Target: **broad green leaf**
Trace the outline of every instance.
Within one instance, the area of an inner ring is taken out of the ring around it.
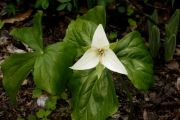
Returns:
[[[43,46],[42,33],[41,24],[42,12],[39,11],[39,12],[34,15],[33,24],[33,26],[32,27],[16,28],[13,29],[10,34],[19,40],[27,44],[28,46],[37,51],[43,51]]]
[[[168,61],[172,59],[176,45],[174,45],[175,41],[176,41],[176,37],[179,25],[180,17],[180,10],[178,9],[177,9],[170,19],[168,23],[167,25],[166,23],[165,29],[165,33],[166,33],[164,46],[165,52],[165,60]],[[170,51],[172,52],[169,52]]]
[[[97,72],[94,68],[93,70],[87,71],[76,71],[74,74],[73,78],[69,81],[70,89],[72,93],[72,120],[104,120],[109,116],[116,112],[118,108],[118,104],[114,86],[110,75],[107,70],[104,70],[101,75],[99,79],[98,78]]]
[[[66,30],[66,35],[64,39],[64,42],[69,42],[67,43],[72,44],[76,46],[79,51],[84,52],[83,47],[87,47],[89,46],[90,48],[92,39],[94,33],[97,26],[97,25],[92,22],[86,20],[78,19],[76,21],[72,21],[68,27],[67,32]]]
[[[96,25],[102,24],[105,28],[106,24],[106,14],[105,7],[103,6],[98,6],[96,7],[91,9],[84,15],[79,18],[83,19],[96,23]]]
[[[148,21],[148,25],[149,39],[149,44],[150,52],[153,58],[154,56],[154,59],[157,55],[159,51],[160,45],[160,32],[158,26],[156,25],[158,23],[158,15],[157,10],[154,10],[154,11],[151,17],[154,22],[157,23],[155,24],[150,21]]]
[[[134,86],[140,90],[146,90],[153,85],[154,80],[153,79],[153,66],[152,59],[149,53],[146,48],[143,40],[138,32],[132,32],[128,34],[118,42],[116,47],[114,50],[117,55],[119,59],[125,66],[127,70],[128,74],[128,78],[130,79]]]
[[[49,6],[49,0],[36,0],[35,8],[36,7],[37,8],[41,8],[42,6],[43,9],[47,9]]]
[[[34,80],[37,87],[42,89],[52,94],[57,94],[59,95],[64,91],[67,79],[70,77],[71,71],[69,68],[72,64],[76,50],[72,46],[66,43],[59,43],[61,42],[54,44],[47,47],[41,55],[37,57],[35,62],[34,69]]]
[[[14,104],[16,101],[16,95],[21,84],[21,83],[27,76],[33,68],[33,67],[35,60],[36,53],[25,53],[23,54],[14,54],[9,57],[4,61],[2,65],[3,79],[3,85],[8,94]]]
[[[67,32],[66,30],[66,35],[64,39],[64,41],[70,43],[70,44],[74,44],[77,48],[79,52],[78,51],[78,55],[79,55],[84,52],[84,48],[90,47],[93,35],[96,28],[98,24],[103,24],[105,27],[106,19],[105,8],[101,6],[98,6],[90,10],[83,16],[79,17],[76,21],[72,21],[68,27]]]

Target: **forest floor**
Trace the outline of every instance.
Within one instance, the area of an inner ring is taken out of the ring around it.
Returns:
[[[113,74],[113,78],[115,86],[119,101],[119,111],[112,116],[107,119],[110,120],[128,120],[128,118],[134,120],[180,120],[180,44],[177,43],[176,51],[173,59],[169,62],[164,62],[160,57],[154,60],[154,75],[155,83],[153,87],[147,92],[141,92],[134,88],[128,79],[129,78],[123,77],[123,79],[118,78],[114,72]],[[30,114],[36,114],[36,112],[39,108],[36,103],[37,99],[32,97],[32,91],[35,86],[32,79],[32,75],[29,75],[27,79],[22,83],[21,87],[17,96],[17,104],[14,106],[11,105],[8,97],[2,85],[3,75],[0,69],[0,120],[15,120],[19,117],[26,118]],[[133,30],[137,30],[141,33],[144,38],[146,42],[148,41],[147,22],[145,17],[141,17],[136,19],[137,23],[136,27],[129,26],[127,18],[128,16],[123,14],[123,15],[118,14],[117,10],[112,8],[111,9],[112,5],[107,12],[107,27],[106,32],[109,33],[112,31],[117,33],[119,38],[123,37],[124,35]],[[56,42],[60,40],[64,37],[66,29],[71,20],[75,18],[72,14],[62,12],[55,16],[46,14],[43,20],[43,37],[46,45]],[[9,35],[10,30],[14,27],[28,26],[32,24],[32,15],[28,15],[30,16],[22,21],[18,21],[11,23],[7,23],[0,31],[0,63],[2,63],[5,58],[16,51],[22,50],[26,50],[26,46],[21,43],[17,41]],[[49,117],[50,120],[70,120],[71,109],[67,101],[63,100],[58,100],[57,104],[57,108],[52,113]],[[164,22],[170,15],[166,13],[169,9],[163,11],[161,8],[160,24]],[[178,34],[177,42],[180,38]],[[127,95],[130,94],[130,97]],[[163,35],[163,31],[161,34]]]

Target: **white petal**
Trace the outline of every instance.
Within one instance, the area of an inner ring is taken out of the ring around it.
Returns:
[[[109,47],[109,42],[107,38],[104,30],[102,25],[100,24],[99,24],[94,33],[91,46],[92,47],[98,48]]]
[[[102,64],[109,69],[115,72],[121,73],[122,74],[126,74],[127,75],[128,74],[124,66],[119,60],[115,54],[111,49],[107,49],[105,52],[104,56],[102,56],[101,61]]]
[[[90,49],[88,50],[87,50],[81,58],[71,67],[69,68],[76,70],[83,70],[90,69],[96,66],[99,62],[99,58],[97,53],[95,49]]]

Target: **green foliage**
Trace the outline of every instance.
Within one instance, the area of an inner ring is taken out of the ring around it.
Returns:
[[[42,90],[38,88],[35,88],[33,91],[33,98],[40,97],[42,94]]]
[[[71,0],[59,0],[57,1],[61,3],[60,4],[57,8],[58,11],[66,10],[65,9],[69,11],[69,12],[73,10],[72,9],[73,5],[72,6]]]
[[[50,115],[52,111],[43,109],[41,109],[37,112],[36,113],[37,117],[41,119],[42,120],[48,120],[47,116],[48,117]]]
[[[106,22],[105,18],[106,16],[105,12],[105,8],[101,6],[98,6],[90,10],[84,15],[80,17],[75,21],[72,21],[68,27],[64,41],[68,43],[75,44],[76,48],[77,46],[78,56],[82,55],[85,51],[84,48],[90,47],[92,38],[95,30],[98,24],[103,24],[105,27]]]
[[[45,108],[41,109],[39,109],[36,113],[37,117],[40,119],[44,120],[48,120],[48,116],[52,113],[52,111],[56,109],[57,97],[56,96],[52,96],[48,98],[45,102]]]
[[[168,23],[166,24],[165,29],[165,33],[166,33],[164,46],[165,52],[165,60],[168,61],[172,59],[176,46],[176,37],[179,25],[180,17],[180,11],[178,8],[173,15],[171,17]]]
[[[127,11],[127,15],[129,16],[133,14],[134,12],[134,11],[131,6],[128,6]]]
[[[90,120],[94,119],[103,120],[107,118],[108,116],[113,114],[117,109],[117,100],[114,89],[113,84],[111,80],[111,76],[107,72],[107,70],[101,70],[101,72],[97,69],[93,69],[91,70],[87,70],[79,72],[75,71],[73,77],[69,82],[70,89],[72,93],[72,110],[73,108],[72,117],[73,120]],[[115,51],[119,58],[123,63],[127,69],[128,73],[128,78],[131,80],[135,87],[141,90],[146,90],[153,85],[153,69],[151,56],[149,54],[141,37],[138,32],[134,32],[129,34],[117,43],[115,43],[116,49],[115,47]],[[83,16],[78,18],[76,21],[72,21],[68,27],[64,41],[77,46],[77,51],[80,51],[81,55],[84,53],[84,48],[90,47],[93,34],[98,24],[103,21],[103,17],[98,17],[102,19],[97,19],[96,17],[89,19],[87,19],[94,15],[92,14],[106,16],[101,13],[105,12],[99,12],[93,10],[96,9],[101,9],[101,7],[96,7]]]
[[[36,8],[40,8],[47,9],[49,6],[49,0],[36,0],[35,6]]]
[[[106,24],[106,14],[105,7],[101,6],[98,6],[94,7],[95,8],[89,10],[87,13],[80,17],[82,19],[83,19],[96,23],[97,25],[100,24],[102,24],[105,28]]]
[[[58,42],[58,43],[51,45],[46,48],[45,47],[44,53],[36,58],[36,63],[35,61],[33,76],[34,74],[34,80],[37,86],[42,89],[49,92],[50,93],[55,95],[56,94],[60,95],[64,90],[66,82],[68,79],[71,73],[71,70],[67,67],[71,66],[74,54],[75,54],[74,48],[70,44]]]
[[[2,65],[3,79],[3,85],[5,89],[10,97],[13,103],[15,103],[16,99],[16,95],[20,86],[22,82],[27,76],[31,71],[33,68],[34,63],[35,61],[35,57],[38,55],[35,53],[25,53],[23,54],[14,54],[9,57],[4,61]]]
[[[109,40],[111,40],[116,39],[118,35],[117,32],[110,32],[108,36]]]
[[[26,43],[29,47],[37,51],[43,52],[43,44],[42,33],[41,18],[43,13],[40,11],[36,14],[35,15],[33,20],[33,24],[34,23],[32,27],[27,27],[16,29],[16,28],[11,31],[10,34],[11,35],[13,36],[22,42]]]
[[[105,7],[109,1],[110,0],[87,0],[88,7],[91,8],[92,8],[97,5],[100,5]]]
[[[129,25],[133,27],[136,26],[137,26],[136,21],[130,18],[128,20]]]
[[[158,54],[160,46],[160,32],[158,26],[153,23],[150,21],[148,21],[148,25],[149,39],[149,44],[150,52],[152,56],[153,57],[155,58]],[[152,15],[151,17],[153,21],[154,19],[154,23],[155,21],[157,25],[158,23],[158,15],[156,10],[155,10]]]
[[[46,109],[51,110],[55,110],[56,109],[57,99],[59,99],[55,96],[52,96],[48,99],[47,100],[45,104]]]
[[[97,71],[94,69],[90,71],[85,71],[75,72],[73,77],[70,81],[70,88],[72,92],[72,105],[73,109],[72,114],[72,119],[75,120],[104,120],[109,116],[116,112],[118,108],[117,98],[115,94],[115,90],[112,81],[111,76],[108,72],[107,70],[102,70],[102,74],[101,74],[100,78],[98,78]]]
[[[4,25],[4,22],[0,19],[0,28],[1,30]]]
[[[26,120],[24,118],[20,117],[18,117],[17,120]]]
[[[10,34],[25,43],[35,51],[29,53],[17,54],[12,55],[6,59],[2,66],[3,76],[4,74],[3,84],[9,95],[14,100],[17,92],[21,83],[29,73],[33,70],[33,76],[37,88],[44,90],[51,94],[60,96],[63,92],[69,79],[68,85],[72,95],[72,120],[104,120],[118,110],[118,102],[111,75],[108,70],[103,67],[98,65],[95,69],[80,71],[73,71],[69,69],[75,57],[77,58],[84,53],[84,50],[91,46],[92,38],[95,30],[98,24],[103,24],[104,28],[106,24],[106,17],[105,8],[101,6],[98,6],[88,11],[88,13],[83,16],[77,18],[77,20],[71,22],[66,32],[66,35],[63,42],[59,42],[45,47],[43,45],[41,23],[42,12],[38,12],[34,17],[34,23],[32,27],[20,28],[14,29]],[[148,52],[144,44],[143,40],[138,32],[131,32],[115,44],[114,50],[118,57],[125,66],[128,72],[128,77],[132,82],[135,87],[141,90],[147,90],[153,83],[153,69],[151,57]],[[39,119],[46,120],[51,113],[56,107],[57,99],[59,97],[50,97],[45,104],[45,108],[39,110],[36,114]],[[41,92],[37,90],[33,91],[34,97],[38,96]]]
[[[36,120],[36,119],[35,115],[28,115],[28,120]]]
[[[140,90],[148,90],[153,84],[154,79],[153,78],[153,65],[151,57],[144,44],[144,42],[139,33],[137,32],[132,32],[128,34],[125,37],[118,41],[118,42],[114,50],[118,57],[125,66],[128,72],[128,78],[130,79],[134,86]]]
[[[16,13],[16,6],[13,4],[8,4],[6,9],[8,14],[8,16],[14,16]]]
[[[64,90],[67,79],[69,79],[70,76],[72,71],[68,68],[72,63],[73,58],[76,52],[73,48],[73,46],[67,43],[64,43],[58,42],[45,48],[43,46],[42,39],[41,20],[42,14],[43,13],[39,12],[34,16],[34,23],[33,27],[21,28],[17,28],[12,30],[11,35],[12,35],[28,45],[33,49],[36,51],[34,52],[27,53],[21,54],[14,54],[7,58],[2,65],[2,69],[4,77],[3,80],[3,84],[8,94],[11,98],[14,103],[16,99],[16,94],[21,83],[34,68],[33,76],[34,74],[34,80],[37,87],[48,92],[52,94],[56,94],[60,95]]]

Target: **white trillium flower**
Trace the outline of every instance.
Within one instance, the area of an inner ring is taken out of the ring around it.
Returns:
[[[69,68],[76,70],[83,70],[90,69],[95,67],[100,63],[112,71],[123,74],[128,74],[124,66],[119,60],[116,55],[110,48],[109,46],[110,46],[109,42],[107,38],[104,30],[102,25],[100,24],[99,24],[94,33],[92,41],[91,48],[87,50],[81,58],[71,67]]]

